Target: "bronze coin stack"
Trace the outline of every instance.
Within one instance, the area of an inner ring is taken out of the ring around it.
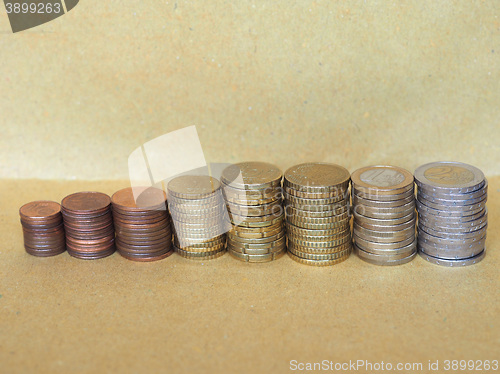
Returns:
[[[318,266],[334,265],[347,259],[352,251],[350,227],[349,196],[349,189],[350,173],[344,168],[335,164],[323,163],[306,163],[291,167],[285,172],[284,183],[286,226],[289,256],[294,260],[303,264]]]
[[[168,203],[174,226],[174,247],[176,252],[184,258],[195,260],[208,260],[218,258],[226,252],[226,233],[228,229],[227,220],[227,213],[225,209],[220,183],[216,178],[204,175],[184,175],[172,179],[168,184]]]
[[[111,199],[116,238],[116,247],[120,255],[129,260],[143,262],[161,260],[173,254],[171,222],[166,203],[167,197],[163,190],[152,187],[128,187],[114,193]]]
[[[223,189],[232,228],[228,233],[228,250],[231,256],[242,261],[251,262],[268,262],[280,258],[286,251],[286,243],[284,223],[284,214],[282,204],[282,193],[281,189],[282,173],[280,169],[274,165],[262,162],[243,162],[230,166],[223,170],[221,178]]]
[[[398,167],[381,165],[365,167],[357,170],[352,174],[352,192],[354,219],[353,227],[354,247],[358,257],[365,261],[373,264],[386,266],[403,264],[409,262],[416,256],[417,246],[415,231],[416,221],[414,187],[414,179],[412,174],[406,170]]]
[[[66,250],[64,229],[60,203],[51,201],[36,201],[25,204],[19,209],[24,238],[24,245],[26,252],[32,255],[40,257],[46,257],[58,255]]]
[[[65,197],[62,201],[62,212],[66,237],[66,244],[68,253],[74,257],[82,259],[98,259],[106,257],[115,252],[115,235],[111,210],[111,201],[109,196],[103,193],[97,192],[78,192]]]

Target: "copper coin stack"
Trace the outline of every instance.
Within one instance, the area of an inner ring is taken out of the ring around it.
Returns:
[[[66,244],[68,252],[71,256],[82,259],[98,259],[106,257],[112,254],[115,250],[115,235],[111,210],[111,201],[109,196],[103,193],[97,192],[78,192],[65,197],[62,201],[62,212],[66,237]]]
[[[166,204],[167,196],[163,190],[152,187],[129,187],[118,191],[111,197],[114,224],[116,235],[116,247],[120,255],[129,260],[143,262],[161,260],[173,254],[171,223]]]
[[[194,260],[208,260],[217,258],[223,255],[226,250],[227,214],[225,208],[220,183],[216,178],[204,175],[184,175],[172,179],[168,184],[168,203],[174,226],[174,247],[176,252],[183,257]]]
[[[281,186],[282,176],[281,170],[274,165],[262,162],[243,162],[229,166],[223,170],[221,178],[232,230],[228,231],[228,250],[231,256],[242,261],[251,262],[267,262],[275,260],[283,256],[286,251],[286,244]]]
[[[24,245],[26,252],[34,256],[45,257],[54,256],[64,252],[66,250],[64,229],[60,203],[51,201],[36,201],[25,204],[19,209],[24,238]]]
[[[414,179],[412,174],[404,169],[392,166],[370,166],[356,170],[352,175],[352,191],[354,222],[353,227],[353,236],[355,243],[354,247],[358,256],[365,261],[377,265],[399,265],[409,262],[416,256],[417,246],[415,231],[416,221],[414,187]]]
[[[318,266],[325,266],[337,264],[347,259],[351,253],[352,247],[350,228],[349,195],[349,188],[350,174],[346,169],[338,165],[326,163],[305,163],[291,167],[285,172],[284,183],[286,226],[289,256],[294,260],[303,264]]]

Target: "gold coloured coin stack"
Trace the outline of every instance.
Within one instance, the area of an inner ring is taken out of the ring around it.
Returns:
[[[349,190],[350,173],[344,168],[335,164],[323,163],[306,163],[291,167],[285,172],[284,183],[286,226],[289,256],[294,260],[303,264],[318,266],[334,265],[347,259],[352,251],[352,245],[350,229],[349,196]]]
[[[221,189],[220,183],[216,178],[200,175],[184,175],[172,179],[168,184],[168,203],[174,226],[174,250],[183,257],[195,260],[210,260],[221,256],[225,253],[226,233],[229,228],[227,222],[228,220]]]
[[[223,170],[221,180],[230,220],[232,226],[228,234],[228,250],[231,256],[242,261],[251,262],[267,262],[275,260],[283,256],[286,251],[286,243],[284,223],[284,214],[282,204],[282,193],[281,189],[282,173],[280,169],[274,165],[262,162],[243,162],[229,166]]]
[[[414,187],[414,179],[411,173],[404,169],[392,166],[370,166],[356,170],[352,175],[352,196],[354,220],[353,225],[353,231],[354,247],[357,254],[364,261],[378,265],[399,265],[411,261],[416,255],[417,250],[415,232],[416,221]]]
[[[171,223],[166,204],[167,197],[164,191],[158,188],[150,187],[130,187],[117,191],[111,198],[114,224],[116,235],[116,246],[120,255],[129,260],[147,262],[164,259],[173,253]]]

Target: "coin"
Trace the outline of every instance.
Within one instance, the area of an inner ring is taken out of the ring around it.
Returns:
[[[198,260],[203,261],[215,259],[221,256],[226,253],[226,252],[225,248],[204,252],[197,252],[187,251],[177,247],[174,247],[175,251],[181,256],[188,259],[194,260]]]
[[[351,179],[357,190],[360,190],[369,193],[375,190],[377,195],[395,195],[403,193],[413,189],[414,181],[413,175],[411,173],[404,169],[397,167],[385,165],[377,165],[375,166],[370,166],[359,169],[352,173]]]
[[[404,264],[412,261],[415,257],[417,253],[416,251],[405,257],[401,258],[395,258],[391,256],[382,256],[363,251],[355,245],[354,249],[357,254],[359,258],[366,262],[376,265],[385,266],[395,266]]]
[[[295,256],[310,260],[334,260],[339,258],[343,258],[351,253],[351,247],[344,250],[332,253],[321,254],[302,252],[298,250],[296,246],[289,247],[289,252],[295,255]]]
[[[244,190],[263,190],[270,187],[277,187],[281,186],[282,173],[280,169],[274,165],[268,163],[252,161],[253,162],[243,162],[231,165],[224,169],[221,176],[222,183],[232,188]]]
[[[433,263],[437,265],[452,267],[456,267],[467,266],[475,264],[479,262],[484,259],[486,252],[484,249],[482,252],[477,255],[473,257],[460,259],[446,259],[435,257],[428,255],[421,251],[419,253],[420,256],[429,262]]]
[[[305,163],[291,167],[285,172],[284,181],[284,186],[300,191],[316,193],[334,193],[341,194],[348,188],[350,177],[349,172],[341,166],[328,163]]]
[[[198,200],[207,197],[213,196],[216,191],[220,190],[220,184],[218,180],[210,176],[200,175],[183,175],[173,178],[168,184],[167,189],[169,197],[174,197],[191,200]]]
[[[288,254],[291,259],[299,263],[312,266],[331,266],[342,262],[348,259],[350,255],[351,251],[349,251],[342,257],[334,259],[322,260],[318,260],[308,259],[297,256],[289,251]]]
[[[419,188],[428,191],[434,191],[442,193],[466,193],[478,190],[485,184],[485,178],[483,173],[476,167],[462,163],[456,162],[449,162],[441,161],[427,164],[421,166],[415,170],[415,180]]]
[[[444,259],[458,260],[475,256],[481,252],[485,249],[484,241],[472,247],[453,249],[455,250],[437,248],[420,243],[418,247],[419,251],[424,253],[433,257]]]
[[[228,251],[231,256],[241,261],[253,263],[260,263],[273,261],[278,259],[282,257],[286,252],[286,248],[281,250],[281,251],[263,254],[249,254],[237,252],[232,250]]]
[[[362,238],[358,236],[354,236],[354,240],[362,249],[369,250],[373,252],[379,251],[386,251],[397,250],[406,246],[414,242],[416,236],[412,236],[408,237],[401,241],[383,243],[383,242],[374,241],[376,238],[369,238],[372,240],[367,240]]]
[[[415,237],[409,238],[402,242],[394,243],[389,243],[392,247],[387,246],[386,248],[380,246],[381,243],[378,243],[366,241],[358,237],[355,243],[358,248],[363,251],[379,255],[389,256],[389,258],[395,259],[401,255],[400,257],[405,257],[411,254],[416,251],[417,245],[417,241]],[[399,244],[403,243],[404,245]]]

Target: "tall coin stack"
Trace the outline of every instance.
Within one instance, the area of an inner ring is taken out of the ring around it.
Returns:
[[[42,257],[54,256],[63,252],[66,250],[65,241],[65,236],[60,204],[52,201],[35,201],[26,204],[21,207],[19,211],[24,237],[24,244],[26,252],[32,255]]]
[[[174,226],[175,233],[174,242],[176,252],[183,257],[195,260],[210,260],[221,256],[225,253],[226,233],[228,229],[227,218],[220,183],[216,178],[200,175],[184,175],[172,179],[168,184],[168,203]]]
[[[64,226],[66,234],[66,244],[68,253],[72,256],[82,259],[98,259],[111,255],[115,250],[115,235],[111,210],[111,201],[109,196],[103,193],[97,192],[79,192],[70,195],[64,198],[61,203]]]
[[[420,255],[429,262],[445,266],[463,266],[475,264],[484,258],[487,223],[487,210],[486,206],[488,185],[483,173],[475,167],[466,164],[455,162],[434,162],[418,167],[415,172],[415,179],[417,184],[418,236],[418,247]]]
[[[357,255],[364,261],[378,265],[399,265],[409,262],[416,256],[417,246],[415,231],[416,222],[414,188],[414,179],[412,174],[404,169],[392,166],[370,166],[356,170],[352,175],[352,196],[354,220],[353,225],[353,233],[354,245]]]
[[[230,166],[223,170],[221,178],[223,190],[232,227],[228,234],[228,251],[234,258],[248,262],[268,262],[280,258],[286,251],[286,243],[284,223],[284,214],[282,206],[282,193],[281,189],[282,173],[280,169],[274,165],[262,162],[242,162]]]
[[[350,177],[349,171],[338,165],[326,163],[307,163],[294,166],[285,172],[284,183],[286,226],[289,256],[294,260],[303,264],[319,266],[334,265],[347,259],[352,251],[350,227],[349,196],[348,192]]]
[[[163,259],[173,254],[171,223],[166,204],[167,196],[163,190],[152,187],[130,187],[117,191],[111,198],[116,238],[116,247],[120,255],[127,259],[134,261],[154,261]]]

